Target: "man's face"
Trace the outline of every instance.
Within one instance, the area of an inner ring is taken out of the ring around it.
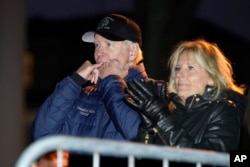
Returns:
[[[108,60],[116,59],[119,63],[121,67],[125,67],[129,62],[129,58],[130,50],[129,45],[125,42],[127,41],[112,41],[105,38],[98,34],[95,35],[95,40],[94,45],[95,43],[95,49],[94,56],[96,63],[100,63],[110,61]]]

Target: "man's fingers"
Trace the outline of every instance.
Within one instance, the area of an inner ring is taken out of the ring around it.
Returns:
[[[91,62],[87,60],[88,61],[86,61],[78,68],[76,72],[82,77],[88,80],[90,79],[90,76],[93,71],[101,66],[103,64],[91,64]]]

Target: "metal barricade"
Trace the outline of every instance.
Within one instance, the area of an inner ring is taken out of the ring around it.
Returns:
[[[135,167],[135,158],[144,158],[149,159],[162,160],[163,167],[168,167],[170,161],[180,162],[184,162],[196,164],[196,167],[200,167],[203,165],[230,166],[230,158],[229,154],[203,150],[182,148],[172,147],[166,146],[148,145],[140,143],[121,141],[106,140],[102,139],[92,138],[86,138],[67,136],[63,136],[59,135],[57,136],[51,136],[42,138],[32,143],[27,147],[23,151],[16,162],[15,167],[31,167],[31,164],[41,156],[51,151],[57,151],[58,159],[60,161],[62,161],[62,150],[71,151],[78,153],[86,153],[92,155],[93,159],[93,167],[99,167],[100,163],[100,156],[104,155],[116,157],[123,157],[128,159],[128,167]],[[59,162],[58,164],[63,164]],[[63,165],[58,165],[60,167]]]

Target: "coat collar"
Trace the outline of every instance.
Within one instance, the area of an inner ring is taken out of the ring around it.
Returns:
[[[127,81],[131,81],[133,79],[143,79],[141,78],[147,79],[148,77],[147,73],[146,72],[144,64],[142,62],[133,67],[129,69],[128,75],[125,77],[126,82]]]

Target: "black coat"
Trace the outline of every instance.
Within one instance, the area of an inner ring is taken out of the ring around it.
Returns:
[[[165,112],[168,114],[164,114],[158,122],[149,128],[140,128],[139,133],[138,140],[154,144],[163,144],[173,146],[192,148],[211,150],[223,152],[228,152],[232,150],[236,150],[238,148],[240,135],[240,131],[243,121],[244,113],[246,109],[247,101],[246,97],[230,90],[224,90],[216,100],[212,99],[214,92],[211,87],[207,87],[204,95],[194,95],[187,98],[185,104],[182,103],[176,94],[172,93],[167,96],[167,106]]]

